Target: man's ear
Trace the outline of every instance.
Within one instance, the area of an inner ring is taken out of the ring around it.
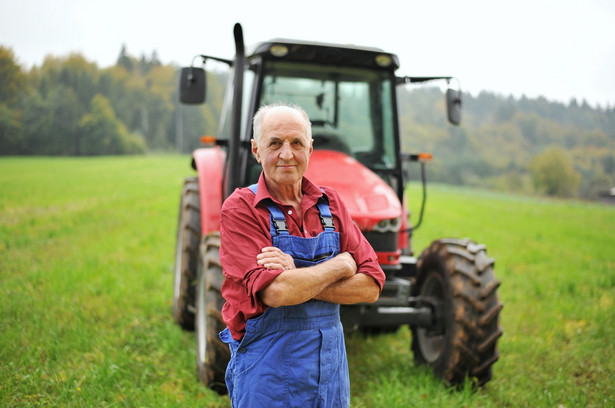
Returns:
[[[251,147],[252,153],[258,163],[260,163],[260,160],[258,152],[258,146],[257,142],[253,139],[251,139]]]

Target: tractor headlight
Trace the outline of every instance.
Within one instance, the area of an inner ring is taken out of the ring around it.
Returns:
[[[270,51],[273,56],[278,57],[283,57],[287,55],[289,51],[288,47],[284,45],[279,44],[275,44],[270,47]]]
[[[387,67],[391,65],[393,61],[390,55],[382,54],[375,56],[375,61],[379,67]]]
[[[373,227],[373,231],[382,233],[389,232],[395,232],[399,231],[401,222],[401,218],[394,218],[392,219],[385,219],[380,221]]]

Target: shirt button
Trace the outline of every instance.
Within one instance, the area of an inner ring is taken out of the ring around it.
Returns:
[[[292,210],[289,210],[288,213],[290,216],[292,214]]]

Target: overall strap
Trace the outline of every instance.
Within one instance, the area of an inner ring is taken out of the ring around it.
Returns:
[[[271,219],[270,228],[271,236],[284,235],[289,235],[288,228],[284,215],[281,211],[271,200],[267,200],[265,203],[270,212]],[[327,201],[324,195],[318,199],[317,205],[320,219],[325,231],[335,231],[335,228],[332,215]],[[257,191],[257,184],[253,184],[248,187],[255,195]]]
[[[331,212],[327,201],[324,195],[319,198],[317,205],[319,211],[319,215],[323,226],[325,231],[334,231],[335,229]]]
[[[271,200],[267,200],[265,203],[270,213],[270,232],[272,237],[279,235],[289,235],[288,228],[284,215],[281,211]],[[255,195],[257,191],[257,184],[253,184],[248,187]]]

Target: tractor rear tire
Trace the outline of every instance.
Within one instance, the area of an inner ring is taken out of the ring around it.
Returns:
[[[214,233],[204,238],[201,244],[198,273],[198,280],[196,294],[196,322],[197,360],[197,373],[199,380],[213,390],[222,395],[227,393],[225,381],[225,373],[230,357],[230,351],[227,345],[221,341],[218,335],[226,326],[223,321],[221,311],[224,301],[221,292],[222,285],[224,278],[219,258],[220,240],[219,233]]]
[[[412,327],[412,348],[416,362],[431,366],[436,374],[444,379],[451,385],[461,385],[468,377],[480,387],[492,379],[492,366],[499,358],[497,343],[502,334],[499,317],[502,306],[498,299],[497,290],[500,284],[495,278],[493,270],[494,261],[487,256],[485,246],[477,244],[469,240],[443,239],[432,243],[422,254],[418,260],[416,282],[412,286],[412,295],[435,301],[436,309],[433,328]]]
[[[174,274],[173,317],[177,324],[185,330],[194,331],[195,307],[195,297],[197,274],[197,265],[199,253],[199,245],[201,234],[201,225],[198,177],[191,177],[185,179],[182,191],[178,218]]]

